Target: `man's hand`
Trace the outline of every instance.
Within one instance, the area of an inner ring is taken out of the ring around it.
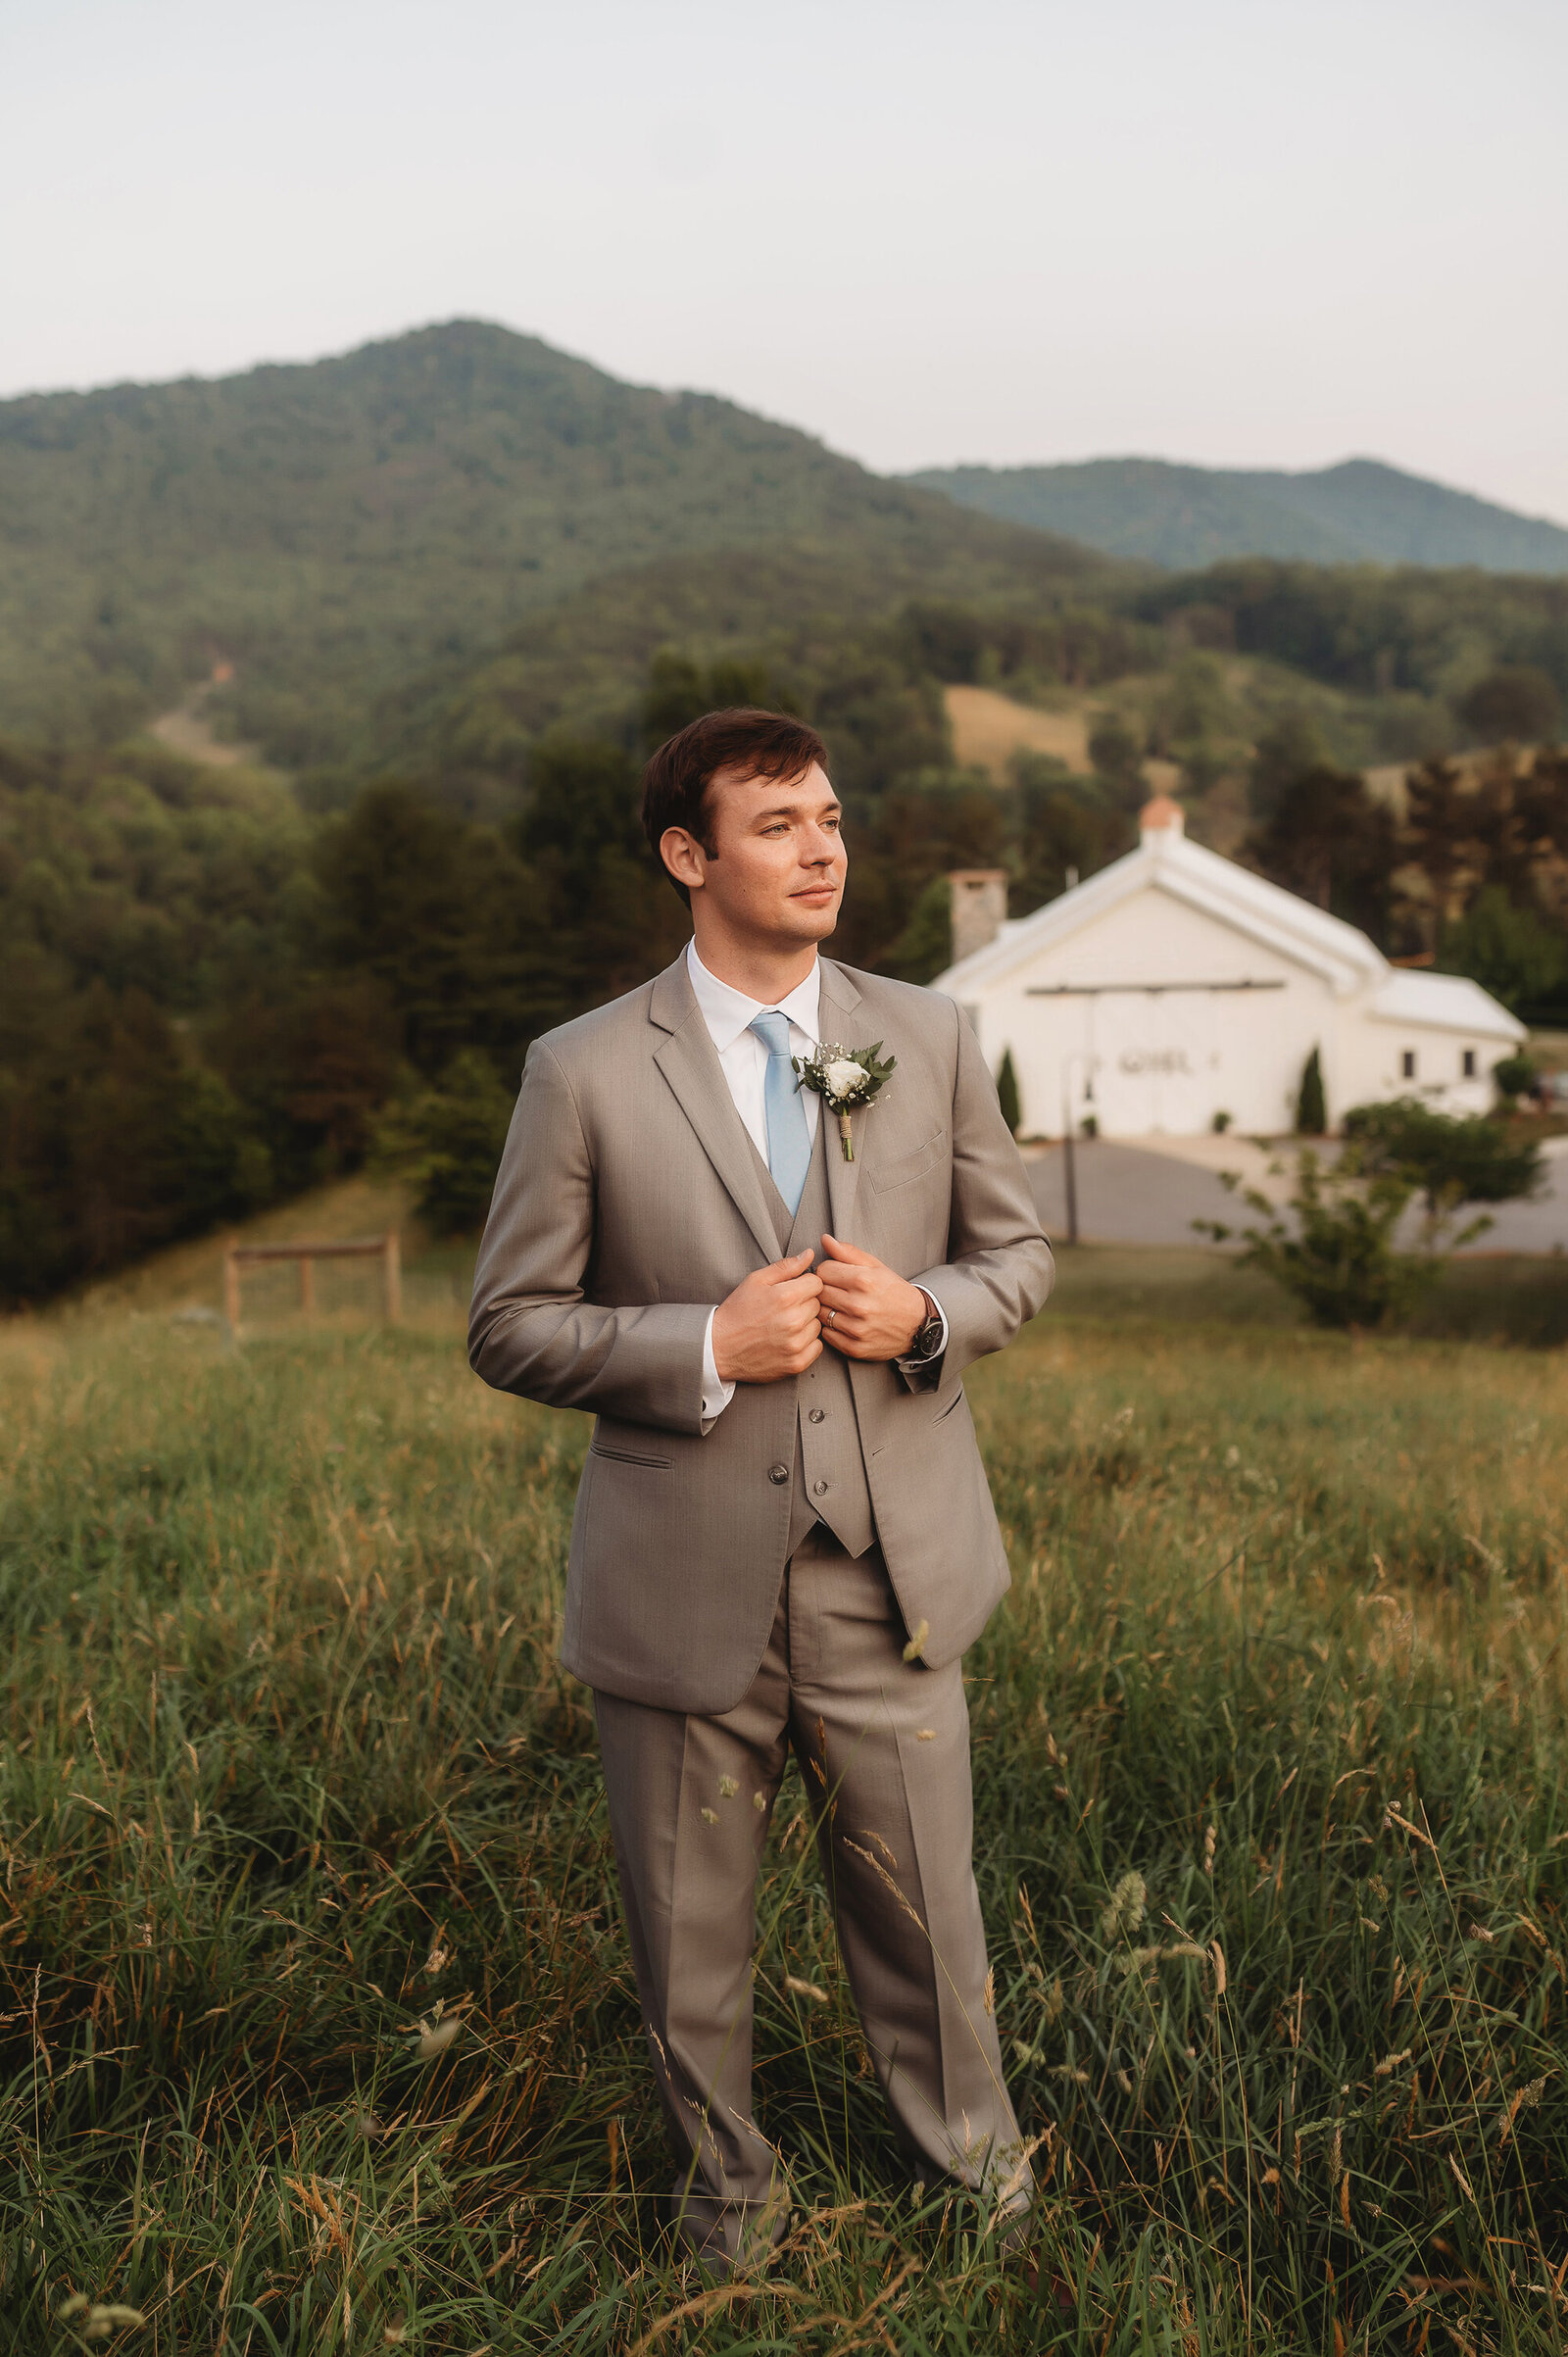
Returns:
[[[928,1314],[927,1300],[920,1290],[864,1251],[824,1234],[824,1258],[820,1270],[821,1339],[847,1357],[875,1361],[892,1360],[905,1354]]]
[[[768,1383],[805,1372],[822,1351],[818,1311],[822,1283],[811,1267],[813,1252],[808,1250],[749,1275],[716,1309],[712,1330],[713,1360],[721,1381]]]

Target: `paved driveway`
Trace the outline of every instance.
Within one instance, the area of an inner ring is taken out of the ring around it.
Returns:
[[[1206,1245],[1191,1226],[1194,1219],[1214,1219],[1233,1225],[1252,1216],[1222,1185],[1217,1172],[1234,1168],[1277,1202],[1289,1190],[1293,1140],[1272,1152],[1246,1139],[1208,1137],[1132,1141],[1080,1140],[1075,1146],[1079,1230],[1083,1242],[1169,1247]],[[1549,1140],[1545,1147],[1546,1185],[1539,1201],[1495,1205],[1493,1229],[1469,1250],[1481,1252],[1545,1253],[1568,1250],[1568,1138]],[[1060,1147],[1026,1150],[1033,1195],[1049,1237],[1066,1236],[1064,1154]],[[1286,1175],[1271,1174],[1268,1164],[1277,1157],[1286,1160]]]

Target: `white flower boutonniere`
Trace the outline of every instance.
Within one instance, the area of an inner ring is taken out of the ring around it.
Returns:
[[[854,1049],[824,1042],[810,1058],[792,1058],[798,1074],[797,1087],[808,1087],[818,1094],[826,1107],[838,1115],[843,1156],[847,1160],[854,1161],[850,1114],[856,1106],[870,1105],[896,1065],[896,1056],[879,1061],[880,1040],[869,1048]]]

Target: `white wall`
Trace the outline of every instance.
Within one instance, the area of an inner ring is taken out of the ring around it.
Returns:
[[[1455,1114],[1490,1112],[1496,1095],[1491,1077],[1493,1066],[1511,1052],[1511,1043],[1467,1032],[1373,1015],[1360,1000],[1344,1003],[1341,1009],[1340,1086],[1330,1105],[1331,1118],[1337,1121],[1353,1105],[1419,1095],[1439,1109]],[[1402,1076],[1401,1056],[1406,1050],[1415,1053],[1416,1068],[1413,1079]],[[1463,1079],[1464,1051],[1474,1051],[1476,1077]]]
[[[1180,902],[1152,883],[1030,960],[985,994],[973,994],[982,1048],[994,1072],[1010,1045],[1019,1082],[1024,1133],[1059,1134],[1064,1062],[1072,1056],[1073,1109],[1077,1122],[1093,1110],[1102,1136],[1192,1135],[1211,1129],[1215,1111],[1226,1110],[1240,1132],[1278,1133],[1292,1125],[1303,1064],[1314,1044],[1321,1046],[1332,1103],[1340,1013],[1326,984],[1271,950]],[[1261,982],[1278,986],[1254,991],[1103,993],[1095,997],[1037,998],[1029,990],[1054,984],[1163,983],[1174,980]],[[1092,1065],[1094,1104],[1086,1102],[1083,1080]]]

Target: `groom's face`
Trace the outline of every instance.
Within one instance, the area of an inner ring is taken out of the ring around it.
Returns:
[[[848,870],[839,802],[823,769],[816,763],[795,780],[761,778],[722,769],[710,781],[706,809],[713,856],[701,859],[702,896],[729,930],[763,944],[809,943],[824,939],[835,929]]]

